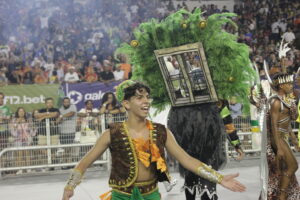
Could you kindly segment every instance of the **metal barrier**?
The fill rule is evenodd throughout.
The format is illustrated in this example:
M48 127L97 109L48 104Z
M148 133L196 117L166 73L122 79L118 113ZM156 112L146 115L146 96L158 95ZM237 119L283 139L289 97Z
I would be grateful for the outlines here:
M43 171L59 167L68 167L75 166L80 159L91 149L99 136L108 128L110 123L124 121L127 117L124 112L119 114L105 114L97 116L77 117L61 120L63 121L46 119L41 121L34 120L30 120L20 123L16 121L12 120L8 123L4 123L0 124L0 173L10 173L17 174L34 170L39 171ZM250 117L242 117L234 120L244 151L249 156L260 155L260 143L261 133L251 133ZM107 164L108 170L110 166L110 157L107 150L94 164ZM230 144L227 147L228 156L232 156L236 153ZM298 131L298 124L293 121L292 126L294 131Z
M238 135L241 142L241 145L246 156L260 156L261 146L261 132L255 133L251 132L251 128L250 117L240 117L238 118L233 120L235 126L238 132ZM233 157L236 153L235 150L229 142L228 141L227 149L227 153L229 157ZM299 124L294 121L291 124L293 132L298 132ZM292 143L291 146L293 146Z
M57 119L31 120L20 122L14 119L7 123L0 124L0 177L5 171L5 174L9 173L18 174L34 170L37 171L44 171L59 167L68 167L75 166L80 159L92 148L97 139L104 130L108 128L108 124L125 120L126 116L124 112L119 114L105 114L97 116L75 117L61 120ZM93 164L107 164L111 161L107 151Z

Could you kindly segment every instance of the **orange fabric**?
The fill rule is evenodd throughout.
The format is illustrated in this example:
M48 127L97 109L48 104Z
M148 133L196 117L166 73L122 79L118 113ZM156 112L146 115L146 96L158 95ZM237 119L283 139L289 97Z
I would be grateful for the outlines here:
M88 82L96 82L98 79L98 77L96 73L92 73L94 74L86 74L85 76L85 80Z
M146 123L147 128L150 130L154 130L153 126L151 122L147 120Z
M148 153L150 148L149 149L149 145L150 141L149 140L145 140L141 138L135 138L133 140L137 154L138 158L143 164L145 167L149 167L150 165L150 153Z
M39 74L37 74L34 79L34 83L39 84L44 84L48 82L47 76L46 78L43 74L42 76L42 73Z
M111 200L112 198L111 194L111 190L107 192L102 194L101 196L100 194L100 199L103 200Z
M161 156L159 150L159 149L156 144L152 143L150 145L150 141L149 140L145 140L142 138L134 138L133 140L137 154L138 158L143 164L145 167L149 167L150 165L150 152L151 154L151 162L157 162L157 169L161 171L161 172L165 172L167 168L164 160ZM154 129L152 124L148 119L146 125L149 130L153 130Z
M124 71L124 79L127 80L129 75L129 73L131 70L131 65L127 63L121 63L120 65L120 69Z
M159 150L159 149L156 144L151 144L151 145L150 149L151 147L152 157L151 162L156 162L157 164L157 169L161 171L161 172L165 172L167 168L166 165L165 161L164 160L161 156Z

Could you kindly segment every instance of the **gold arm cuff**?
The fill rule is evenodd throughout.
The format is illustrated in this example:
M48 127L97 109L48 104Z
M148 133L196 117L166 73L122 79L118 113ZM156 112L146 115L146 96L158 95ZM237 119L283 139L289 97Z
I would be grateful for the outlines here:
M67 185L63 188L66 190L74 190L74 189L71 185Z
M197 169L197 174L201 177L206 179L214 183L219 183L219 185L222 181L224 177L224 176L216 171L210 167L203 163L201 163L199 167Z
M69 178L65 187L65 189L72 190L73 190L77 187L76 186L80 184L83 176L83 172L81 170L77 169L73 169L71 173Z

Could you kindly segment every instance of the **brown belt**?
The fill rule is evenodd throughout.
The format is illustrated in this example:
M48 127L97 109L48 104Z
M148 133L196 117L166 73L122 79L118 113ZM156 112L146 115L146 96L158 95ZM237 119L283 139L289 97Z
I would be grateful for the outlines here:
M155 178L154 180L143 182L134 183L134 184L130 186L125 188L119 187L113 187L113 190L117 191L117 192L129 195L131 195L134 187L137 186L139 190L142 195L146 195L151 193L157 189L157 181Z

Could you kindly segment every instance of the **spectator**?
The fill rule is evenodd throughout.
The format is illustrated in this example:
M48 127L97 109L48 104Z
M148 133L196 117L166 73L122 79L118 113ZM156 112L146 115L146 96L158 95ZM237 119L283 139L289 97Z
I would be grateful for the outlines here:
M118 104L117 100L115 96L112 92L108 92L106 93L105 93L102 99L102 105L100 109L100 114L105 114L103 113L110 114L116 114L121 112L125 112L125 111L124 107L120 107Z
M176 70L172 62L172 58L169 56L166 61L165 63L168 71L170 75L171 76L176 74L175 70L176 72Z
M131 71L131 65L128 63L127 62L126 57L123 55L120 60L121 61L120 68L120 69L124 71L124 80L127 80L129 78L129 74Z
M78 76L77 72L75 72L75 68L76 67L72 66L70 67L69 68L69 72L65 74L64 81L67 83L76 83L80 80Z
M81 117L96 117L99 112L99 110L95 108L93 108L93 101L91 100L87 100L85 103L85 108L83 108L79 111L78 116Z
M33 140L33 136L35 136L37 131L34 127L32 121L27 118L25 109L23 107L19 107L16 112L15 115L10 124L11 135L13 136L14 140L14 147L20 147L29 146L31 145ZM17 167L25 166L29 166L32 164L31 161L31 156L29 150L20 150L15 152L16 160ZM18 170L17 174L21 174L23 172L22 170Z
M59 116L59 111L58 109L54 107L54 102L53 98L46 98L45 101L45 105L46 107L39 110L38 114L36 114L37 119L42 122L41 126L42 126L39 133L39 145L47 145L46 126L46 119L49 119L50 125L50 133L51 139L50 144L53 145L57 145L59 142L58 131L56 123L56 121Z
M223 8L221 12L224 13L229 12L229 11L226 6L227 5L223 6Z
M97 70L95 71L99 70L102 71L102 67L100 62L97 61L97 56L95 55L93 55L91 60L89 62L89 66L93 67L93 68Z
M49 123L50 129L50 134L49 132L50 138L49 137L50 145L58 145L59 143L59 135L57 123L57 119L59 116L59 109L55 108L54 106L54 102L53 98L46 98L45 101L45 105L46 107L39 110L40 111L36 114L37 120L41 121L40 122L40 127L38 131L38 145L44 146L49 145L47 141L47 137L46 123L50 122ZM47 154L47 150L41 150L41 156L45 155L45 157L41 159L45 159ZM52 149L52 158L54 158L54 163L56 163L56 158L55 153ZM46 162L46 160L43 161Z
M233 120L237 118L242 116L242 104L238 103L236 97L232 97L230 100L229 104L229 108L231 112L231 115Z
M110 60L107 59L103 61L103 71L105 66L106 67L107 67L109 71L111 71L112 73L113 69L113 65L111 57L110 58L109 56Z
M63 105L59 108L60 113L60 117L58 118L58 122L60 122L60 144L72 144L74 141L76 130L76 122L77 110L75 105L71 104L70 98L69 97L65 97L64 99L63 97ZM64 162L68 162L67 163L72 161L72 148L65 148L64 158Z
M48 59L46 63L45 63L43 67L45 68L45 71L48 78L50 78L51 77L55 66L54 65L51 61L51 59Z
M97 117L99 113L99 110L95 108L93 108L93 101L91 100L87 100L85 103L85 108L83 108L78 112L77 116L80 117L81 126L80 128L81 132L81 136L87 136L96 137L96 132L98 129L97 124L99 124L98 121ZM80 153L81 151L81 155L86 153L86 152L90 150L86 147L82 147Z
M125 74L123 70L121 70L121 68L120 64L117 64L116 67L116 69L113 73L115 80L118 81L124 80L124 74Z
M9 107L4 104L4 100L5 96L1 91L0 93L0 151L5 148L7 147L8 143L9 132L8 128L8 124L11 114Z
M287 32L286 32L282 35L282 39L284 39L284 41L288 43L292 43L295 39L295 35L290 27L288 27Z
M45 69L43 68L38 68L35 70L34 83L37 84L44 84L48 83L48 78L45 72Z
M84 79L85 79L85 81L90 83L92 82L96 82L98 80L98 76L95 72L93 68L94 67L89 67L91 66L87 67Z
M58 80L60 83L64 81L64 71L62 63L57 62L59 63L57 63L56 71Z
M0 88L2 86L6 86L8 84L8 80L5 73L6 70L3 68L1 68L0 71Z
M26 84L32 84L33 82L33 78L32 73L33 72L29 71L24 74L23 83Z
M100 72L99 76L99 80L104 83L107 84L105 83L109 83L115 81L114 75L110 70L110 66L106 65L104 65L104 71L102 72Z
M52 74L49 78L49 83L52 84L58 84L59 83L59 79L57 75L57 71L55 69L52 73Z

